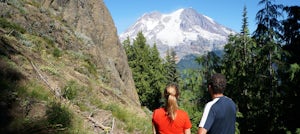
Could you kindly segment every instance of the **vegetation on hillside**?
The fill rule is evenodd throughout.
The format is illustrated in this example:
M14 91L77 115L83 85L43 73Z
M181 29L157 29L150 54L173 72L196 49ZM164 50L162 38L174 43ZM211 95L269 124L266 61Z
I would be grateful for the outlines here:
M73 28L67 24L59 17L54 17L53 12L42 7L40 2L33 0L10 0L8 1L0 1L1 10L0 23L0 110L0 133L20 133L24 134L41 133L69 133L73 134L106 133L146 133L151 132L151 126L149 116L145 114L148 111L137 106L130 106L124 96L110 85L108 83L112 81L112 77L108 77L107 72L99 73L99 68L93 60L94 57L90 54L80 50L63 48L62 42L85 45L85 41L82 35L76 34ZM39 16L41 21L51 20L50 28L39 25L39 21L35 22L30 22L33 17ZM36 26L41 26L37 31L35 30ZM25 15L27 20L21 20ZM55 36L50 34L56 31ZM60 36L62 40L54 37ZM43 16L44 12L48 17ZM135 110L133 107L140 108ZM35 12L37 8L39 12Z
M16 37L12 37L5 35L1 35L1 41L8 41L1 46L0 67L0 84L1 88L0 93L1 110L0 114L1 118L1 127L0 132L7 133L93 133L94 128L84 127L85 121L89 121L86 118L93 114L95 117L100 116L102 117L101 113L107 113L106 118L114 118L117 126L115 129L120 127L124 129L123 131L131 132L135 131L148 132L151 130L151 125L146 122L149 122L149 118L136 116L135 112L127 110L124 106L117 103L109 102L104 102L100 97L98 92L93 85L84 86L77 81L73 80L65 82L65 86L62 89L60 94L55 94L51 88L47 87L43 81L36 80L33 78L24 76L23 69L20 65L30 69L31 64L30 63L25 55L30 54L30 52L13 50L16 53L20 53L15 56L10 56L9 48L12 45L20 45L18 44L13 44L13 40L20 40ZM65 67L67 62L63 63L56 63L57 57L48 53L47 60L39 59L53 64L53 63L57 64L56 66L50 65L48 66L44 65L40 66L39 70L44 73L48 73L50 77L62 77L61 72L66 70L61 67ZM112 121L101 122L105 124L110 124L111 128ZM66 51L62 51L65 56L70 56ZM112 90L108 86L104 86L108 91ZM109 132L113 130L109 127L105 131ZM84 59L76 59L84 63ZM41 51L40 55L43 55L44 51ZM92 84L94 79L90 79ZM89 74L93 72L85 72Z

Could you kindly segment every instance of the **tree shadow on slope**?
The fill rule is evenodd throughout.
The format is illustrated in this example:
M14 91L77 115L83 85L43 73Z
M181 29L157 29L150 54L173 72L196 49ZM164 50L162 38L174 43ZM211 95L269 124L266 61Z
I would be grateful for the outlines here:
M12 68L10 68L6 61L5 62L1 56L0 63L0 120L1 118L0 123L1 129L0 127L0 132L5 131L5 130L13 119L13 117L10 111L12 108L13 104L16 100L17 99L17 95L15 91L19 81L25 77L18 71Z
M19 71L15 64L12 60L14 55L22 54L18 50L14 49L8 41L4 39L0 36L0 133L4 133L9 134L18 133L27 134L42 133L46 134L51 133L64 133L70 125L72 116L68 110L64 107L58 103L53 103L47 106L46 115L47 118L43 118L33 119L28 118L25 111L28 110L26 105L22 106L29 100L34 99L29 97L30 96L21 97L19 90L26 87L22 86L21 82L26 82L26 78L23 73Z

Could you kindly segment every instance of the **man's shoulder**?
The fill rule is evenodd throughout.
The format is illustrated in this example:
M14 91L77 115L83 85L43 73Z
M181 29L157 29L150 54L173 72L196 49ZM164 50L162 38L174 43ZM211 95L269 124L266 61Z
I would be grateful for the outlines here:
M206 104L207 107L210 107L217 103L220 99L221 98L214 98L214 99L210 101L207 103Z
M225 96L222 98L234 104L236 103L229 97Z

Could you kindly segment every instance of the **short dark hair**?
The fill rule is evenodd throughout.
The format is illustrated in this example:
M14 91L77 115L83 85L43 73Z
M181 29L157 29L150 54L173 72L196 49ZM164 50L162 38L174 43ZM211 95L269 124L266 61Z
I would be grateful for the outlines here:
M214 74L211 78L208 83L208 85L211 85L212 90L214 94L217 93L224 93L224 91L226 88L226 81L227 83L225 76L223 74L217 73L218 74Z

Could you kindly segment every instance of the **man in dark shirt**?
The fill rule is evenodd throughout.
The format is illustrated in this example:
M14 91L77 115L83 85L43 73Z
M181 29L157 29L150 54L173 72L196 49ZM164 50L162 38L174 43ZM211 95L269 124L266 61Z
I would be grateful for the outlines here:
M223 94L226 87L226 79L224 75L220 74L214 74L208 84L208 91L210 94L212 98L212 100L205 105L204 111L201 120L199 124L198 134L207 134L205 133L212 134L234 134L235 132L236 110L236 106L232 99L228 97Z

